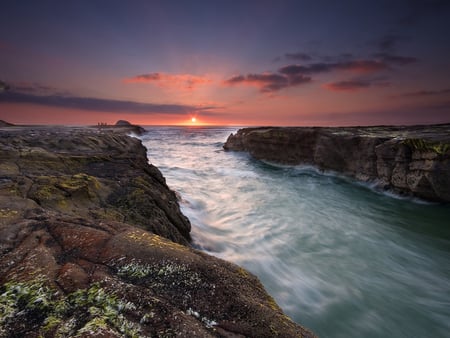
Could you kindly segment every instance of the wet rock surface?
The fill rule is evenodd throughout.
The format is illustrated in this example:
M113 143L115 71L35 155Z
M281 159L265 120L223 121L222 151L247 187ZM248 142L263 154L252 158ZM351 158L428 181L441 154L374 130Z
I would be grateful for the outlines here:
M266 292L258 279L240 267L190 248L190 222L181 212L174 192L168 188L159 170L148 162L145 149L138 139L126 136L123 132L93 128L41 128L9 127L0 130L0 308L0 337L276 337L312 337L313 333L290 321Z
M381 188L390 190L403 195L409 195L432 201L450 202L450 123L441 125L392 127L387 126L369 127L343 127L337 128L315 127L273 127L245 128L229 136L224 146L225 150L245 151L255 158L281 164L298 165L312 165L322 170L334 171L364 181L373 181Z

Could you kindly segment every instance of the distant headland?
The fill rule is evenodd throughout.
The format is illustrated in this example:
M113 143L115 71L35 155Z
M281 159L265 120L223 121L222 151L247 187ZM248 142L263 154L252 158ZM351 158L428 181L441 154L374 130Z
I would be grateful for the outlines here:
M86 126L81 128L95 128L98 130L107 130L117 132L128 132L133 133L137 135L141 135L145 132L144 128L138 125L133 124L128 121L124 120L119 120L114 124L109 124L102 122L98 122L97 125ZM38 127L53 128L64 127L62 126L56 126L34 125L33 126L27 125L17 125L7 122L3 120L0 120L0 127L17 127L30 128L32 127L36 128ZM80 127L71 127L63 126L66 128L78 128Z

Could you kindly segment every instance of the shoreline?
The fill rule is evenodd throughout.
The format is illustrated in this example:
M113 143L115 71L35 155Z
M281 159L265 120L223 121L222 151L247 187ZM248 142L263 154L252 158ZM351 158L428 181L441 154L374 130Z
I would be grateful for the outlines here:
M254 158L280 164L295 165L311 165L322 171L333 171L360 181L377 183L378 189L390 191L403 196L411 196L434 202L450 203L450 124L403 127L351 127L345 128L323 127L265 127L240 129L235 135L231 134L224 145L224 150L248 152Z
M189 336L194 332L203 337L250 336L314 337L313 333L288 319L255 276L238 266L190 248L190 222L180 211L176 195L168 188L160 171L149 163L145 148L137 138L127 136L124 132L97 132L95 128L59 127L39 128L8 127L0 129L0 253L0 286L4 296L0 304L5 311L0 318L0 334L31 334L51 337L64 333L71 335L79 334L121 336L153 336L171 332ZM26 301L18 301L13 291L23 290ZM106 318L105 312L111 305L115 310ZM42 304L36 299L46 299Z

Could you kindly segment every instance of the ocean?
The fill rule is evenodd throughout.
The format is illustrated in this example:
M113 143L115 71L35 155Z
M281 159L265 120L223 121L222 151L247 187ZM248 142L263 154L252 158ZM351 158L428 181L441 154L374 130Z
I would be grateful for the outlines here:
M257 276L284 311L295 321L309 328L321 337L449 337L450 329L450 207L397 196L380 192L368 185L337 175L321 173L311 167L283 167L255 160L245 153L224 152L222 146L229 134L239 129L231 127L147 127L147 133L140 137L148 150L149 161L161 170L170 188L180 194L182 211L191 221L194 246L210 254L241 265Z

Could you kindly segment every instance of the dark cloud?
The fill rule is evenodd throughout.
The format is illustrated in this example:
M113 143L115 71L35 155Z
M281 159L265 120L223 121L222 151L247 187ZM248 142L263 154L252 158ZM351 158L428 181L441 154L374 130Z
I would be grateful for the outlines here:
M417 62L417 58L400 56L384 52L375 54L373 59L357 59L353 60L351 54L341 54L341 61L329 62L319 62L307 64L292 64L281 67L274 73L268 73L241 75L234 76L224 81L225 85L248 84L259 87L261 92L272 92L310 82L312 81L312 75L337 71L346 71L363 75L374 74L386 71L391 70L393 66L401 66ZM368 80L363 80L359 79L355 80L335 82L324 85L327 89L334 90L347 91L367 88L373 85L382 86L391 84L386 81L380 81L373 78Z
M16 92L23 93L27 93L35 95L51 95L66 96L70 96L70 93L66 91L63 91L54 87L34 82L14 82L9 84L12 92Z
M348 81L342 81L325 84L324 87L332 91L355 91L368 88L372 85L370 82L363 81L357 80L350 80Z
M312 60L312 56L308 54L299 52L300 53L286 53L284 56L286 60L295 60L304 61L308 61Z
M275 57L272 61L274 63L281 61L282 58L279 56Z
M160 80L161 76L159 73L150 73L148 74L144 74L138 75L132 78L133 79L137 82L142 81L142 82L151 81L155 81Z
M414 57L401 56L387 53L377 53L373 55L378 58L384 62L388 64L395 65L405 65L418 62L418 59Z
M376 77L362 77L354 79L333 82L325 84L323 87L329 90L334 91L339 91L346 92L357 91L367 89L373 87L386 87L391 85L387 78L383 76L378 76Z
M341 53L338 57L338 59L343 60L348 60L353 58L354 57L352 53Z
M437 96L441 96L450 95L450 87L449 89L433 90L421 90L409 92L393 96L394 97L420 97Z
M284 55L280 56L278 56L271 61L275 63L284 60L288 60L293 61L291 60L300 61L310 61L314 58L309 54L301 52L298 52L294 53L285 53Z
M449 123L450 119L448 117L450 113L450 101L446 101L446 102L437 103L430 105L429 106L430 109L445 111L446 115L446 123Z
M217 107L199 107L186 105L170 104L163 104L143 103L132 101L115 100L95 98L70 96L52 95L37 95L12 91L0 92L0 103L25 103L64 108L68 108L93 111L97 111L113 113L125 113L148 114L164 113L165 114L183 114L194 111L198 111L207 112Z
M251 74L234 76L229 79L224 81L224 84L229 85L244 84L253 85L259 88L261 92L274 92L289 87L297 86L301 84L307 83L311 81L311 78L300 74L286 75L288 74L266 73L259 74Z
M347 61L330 63L315 63L304 66L305 65L290 65L280 68L279 71L280 73L288 75L301 74L313 74L333 71L338 70L342 70L366 73L371 72L375 72L384 70L388 69L388 64L384 62L376 60L355 60L351 61Z
M388 53L392 53L396 48L399 42L407 39L403 36L397 34L391 33L387 33L389 34L386 34L380 38L375 42L376 46L381 52Z
M339 125L339 126L374 125L403 125L407 124L411 125L418 124L428 124L449 123L450 101L438 106L418 106L414 108L410 106L404 107L398 107L394 110L376 111L358 111L346 113L341 113L337 114L333 113L314 114L304 117L305 120L310 119L312 123L317 124L317 121L322 121L326 124ZM429 112L424 115L424 111Z
M306 65L308 66L293 64L295 65L288 65L283 67L278 70L281 73L289 76L303 74L311 74L316 73L327 72L331 70L330 64L324 63L313 63L315 64Z

